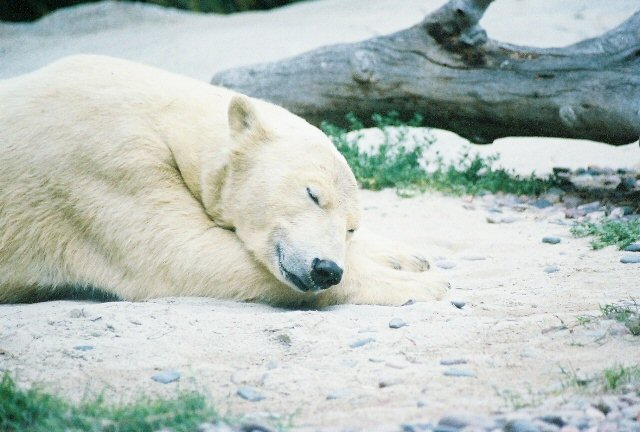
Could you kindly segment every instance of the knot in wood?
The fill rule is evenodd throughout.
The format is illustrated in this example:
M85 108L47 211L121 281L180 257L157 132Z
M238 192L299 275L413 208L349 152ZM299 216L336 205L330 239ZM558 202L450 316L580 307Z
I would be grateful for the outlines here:
M362 84L367 84L375 82L377 80L375 76L375 68L376 58L374 54L369 51L363 50L356 50L350 60L352 72L352 76L355 81Z

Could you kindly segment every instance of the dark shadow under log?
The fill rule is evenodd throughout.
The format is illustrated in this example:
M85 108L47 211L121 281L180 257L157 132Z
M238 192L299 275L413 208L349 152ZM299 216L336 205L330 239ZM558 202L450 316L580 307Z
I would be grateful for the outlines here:
M316 125L325 120L344 125L345 114L351 112L366 122L373 113L399 112L402 117L410 118L416 113L423 115L426 125L453 131L475 143L489 143L498 138L510 136L542 136L587 139L617 145L635 142L640 135L640 11L636 13L618 27L600 36L562 48L543 49L511 45L489 39L478 23L492 0L452 0L414 26L390 35L373 38L357 43L328 46L282 61L227 70L214 75L212 83L281 105Z

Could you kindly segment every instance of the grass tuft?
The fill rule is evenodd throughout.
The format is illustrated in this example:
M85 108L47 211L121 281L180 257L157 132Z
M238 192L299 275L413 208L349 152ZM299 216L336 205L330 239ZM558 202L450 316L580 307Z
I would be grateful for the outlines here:
M36 388L25 390L19 388L9 374L5 373L0 381L0 430L9 432L18 431L44 432L59 431L79 431L150 432L165 428L175 431L194 431L200 423L218 421L222 418L207 402L205 397L196 393L184 393L173 399L142 399L130 405L114 406L106 404L102 399L79 405L73 405L56 396L51 395Z
M621 249L623 249L636 241L640 240L640 219L630 220L603 220L596 222L591 222L587 221L576 224L571 229L571 233L577 237L584 237L591 236L595 237L591 242L592 249L600 249L610 245L614 245Z
M623 305L619 304L607 304L599 307L604 318L615 320L625 325L633 336L640 336L640 305L634 301L632 305L626 304Z
M602 381L604 390L611 392L619 390L622 386L629 385L635 386L640 385L640 366L637 365L628 367L622 365L618 365L613 367L604 369L602 373Z
M559 183L552 178L522 177L511 171L498 166L499 155L484 157L464 151L455 161L445 162L438 152L429 152L435 140L428 129L410 130L422 125L422 117L417 114L409 122L402 122L397 112L392 112L386 115L375 114L372 118L374 124L383 134L383 141L377 148L365 150L359 145L364 135L361 131L365 126L354 114L346 115L349 127L345 129L326 122L321 125L322 130L330 137L337 148L345 157L352 169L359 184L365 189L379 190L385 188L393 187L402 194L432 189L458 195L501 192L522 195L539 195Z

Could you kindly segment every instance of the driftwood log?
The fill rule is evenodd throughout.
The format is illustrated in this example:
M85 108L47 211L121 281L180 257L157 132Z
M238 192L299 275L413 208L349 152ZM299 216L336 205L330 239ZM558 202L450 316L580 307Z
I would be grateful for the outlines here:
M600 36L565 47L544 49L511 45L489 39L478 23L492 0L452 0L414 26L392 34L354 43L328 46L282 61L227 70L215 75L211 82L285 107L316 125L325 120L344 125L346 113L352 112L366 123L373 113L396 111L403 117L410 118L416 113L422 114L427 126L451 130L475 143L489 143L498 138L509 136L542 136L587 139L618 145L637 141L640 135L640 10L616 28Z

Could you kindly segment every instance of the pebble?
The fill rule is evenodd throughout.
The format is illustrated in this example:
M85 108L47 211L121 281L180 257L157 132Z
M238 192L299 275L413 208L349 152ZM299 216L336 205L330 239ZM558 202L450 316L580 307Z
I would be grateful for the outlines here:
M640 242L636 242L627 246L624 250L624 251L631 252L640 252Z
M69 312L69 316L72 318L79 318L84 316L84 314L83 310L79 309L73 309Z
M250 387L240 387L237 391L237 395L246 400L252 402L257 402L265 399L265 397L256 390Z
M453 368L449 368L442 373L446 376L457 377L476 377L476 374L472 371L465 369Z
M350 344L350 347L353 348L358 348L373 342L375 341L375 338L369 337L367 338L360 339Z
M177 371L172 369L168 369L161 372L157 374L152 376L151 379L162 384L166 384L174 382L179 381L181 374Z
M583 211L585 215L591 213L595 212L600 211L602 207L600 202L599 201L595 201L585 204L579 205L576 209Z
M452 299L451 304L455 306L456 308L461 309L466 305L466 303L465 301L457 300L453 300Z
M541 432L541 429L535 424L527 420L515 420L507 422L503 430L506 432Z
M394 318L390 320L388 326L392 329L397 329L406 326L407 324L405 321L400 318Z
M461 358L453 358L449 359L441 359L440 361L440 365L448 366L466 364L468 360Z
M342 398L347 396L352 392L348 389L344 388L340 389L336 389L329 392L326 397L327 400L334 400Z
M546 236L542 238L542 242L544 243L553 244L557 244L561 242L561 240L559 237L553 236Z
M553 205L553 203L547 199L543 198L541 198L533 202L533 206L539 209L542 209L547 208Z
M464 413L457 413L448 415L440 419L438 423L438 427L445 426L460 429L466 429L470 427L482 430L491 430L496 426L496 422L491 418L483 416Z
M455 267L456 267L456 263L452 261L446 260L439 260L434 263L437 267L444 269L451 269Z
M626 254L628 255L624 255L620 258L620 262L624 264L636 264L640 263L640 255L636 255Z
M402 379L397 377L387 377L379 380L378 385L379 388L385 388L404 383Z
M488 259L484 256L478 255L467 255L460 258L463 260L470 261L480 261Z
M75 350L82 351L86 351L93 350L94 348L94 346L90 345L80 345L72 347Z
M559 271L561 269L557 266L553 265L549 266L547 266L544 268L544 272L547 273L554 273Z

